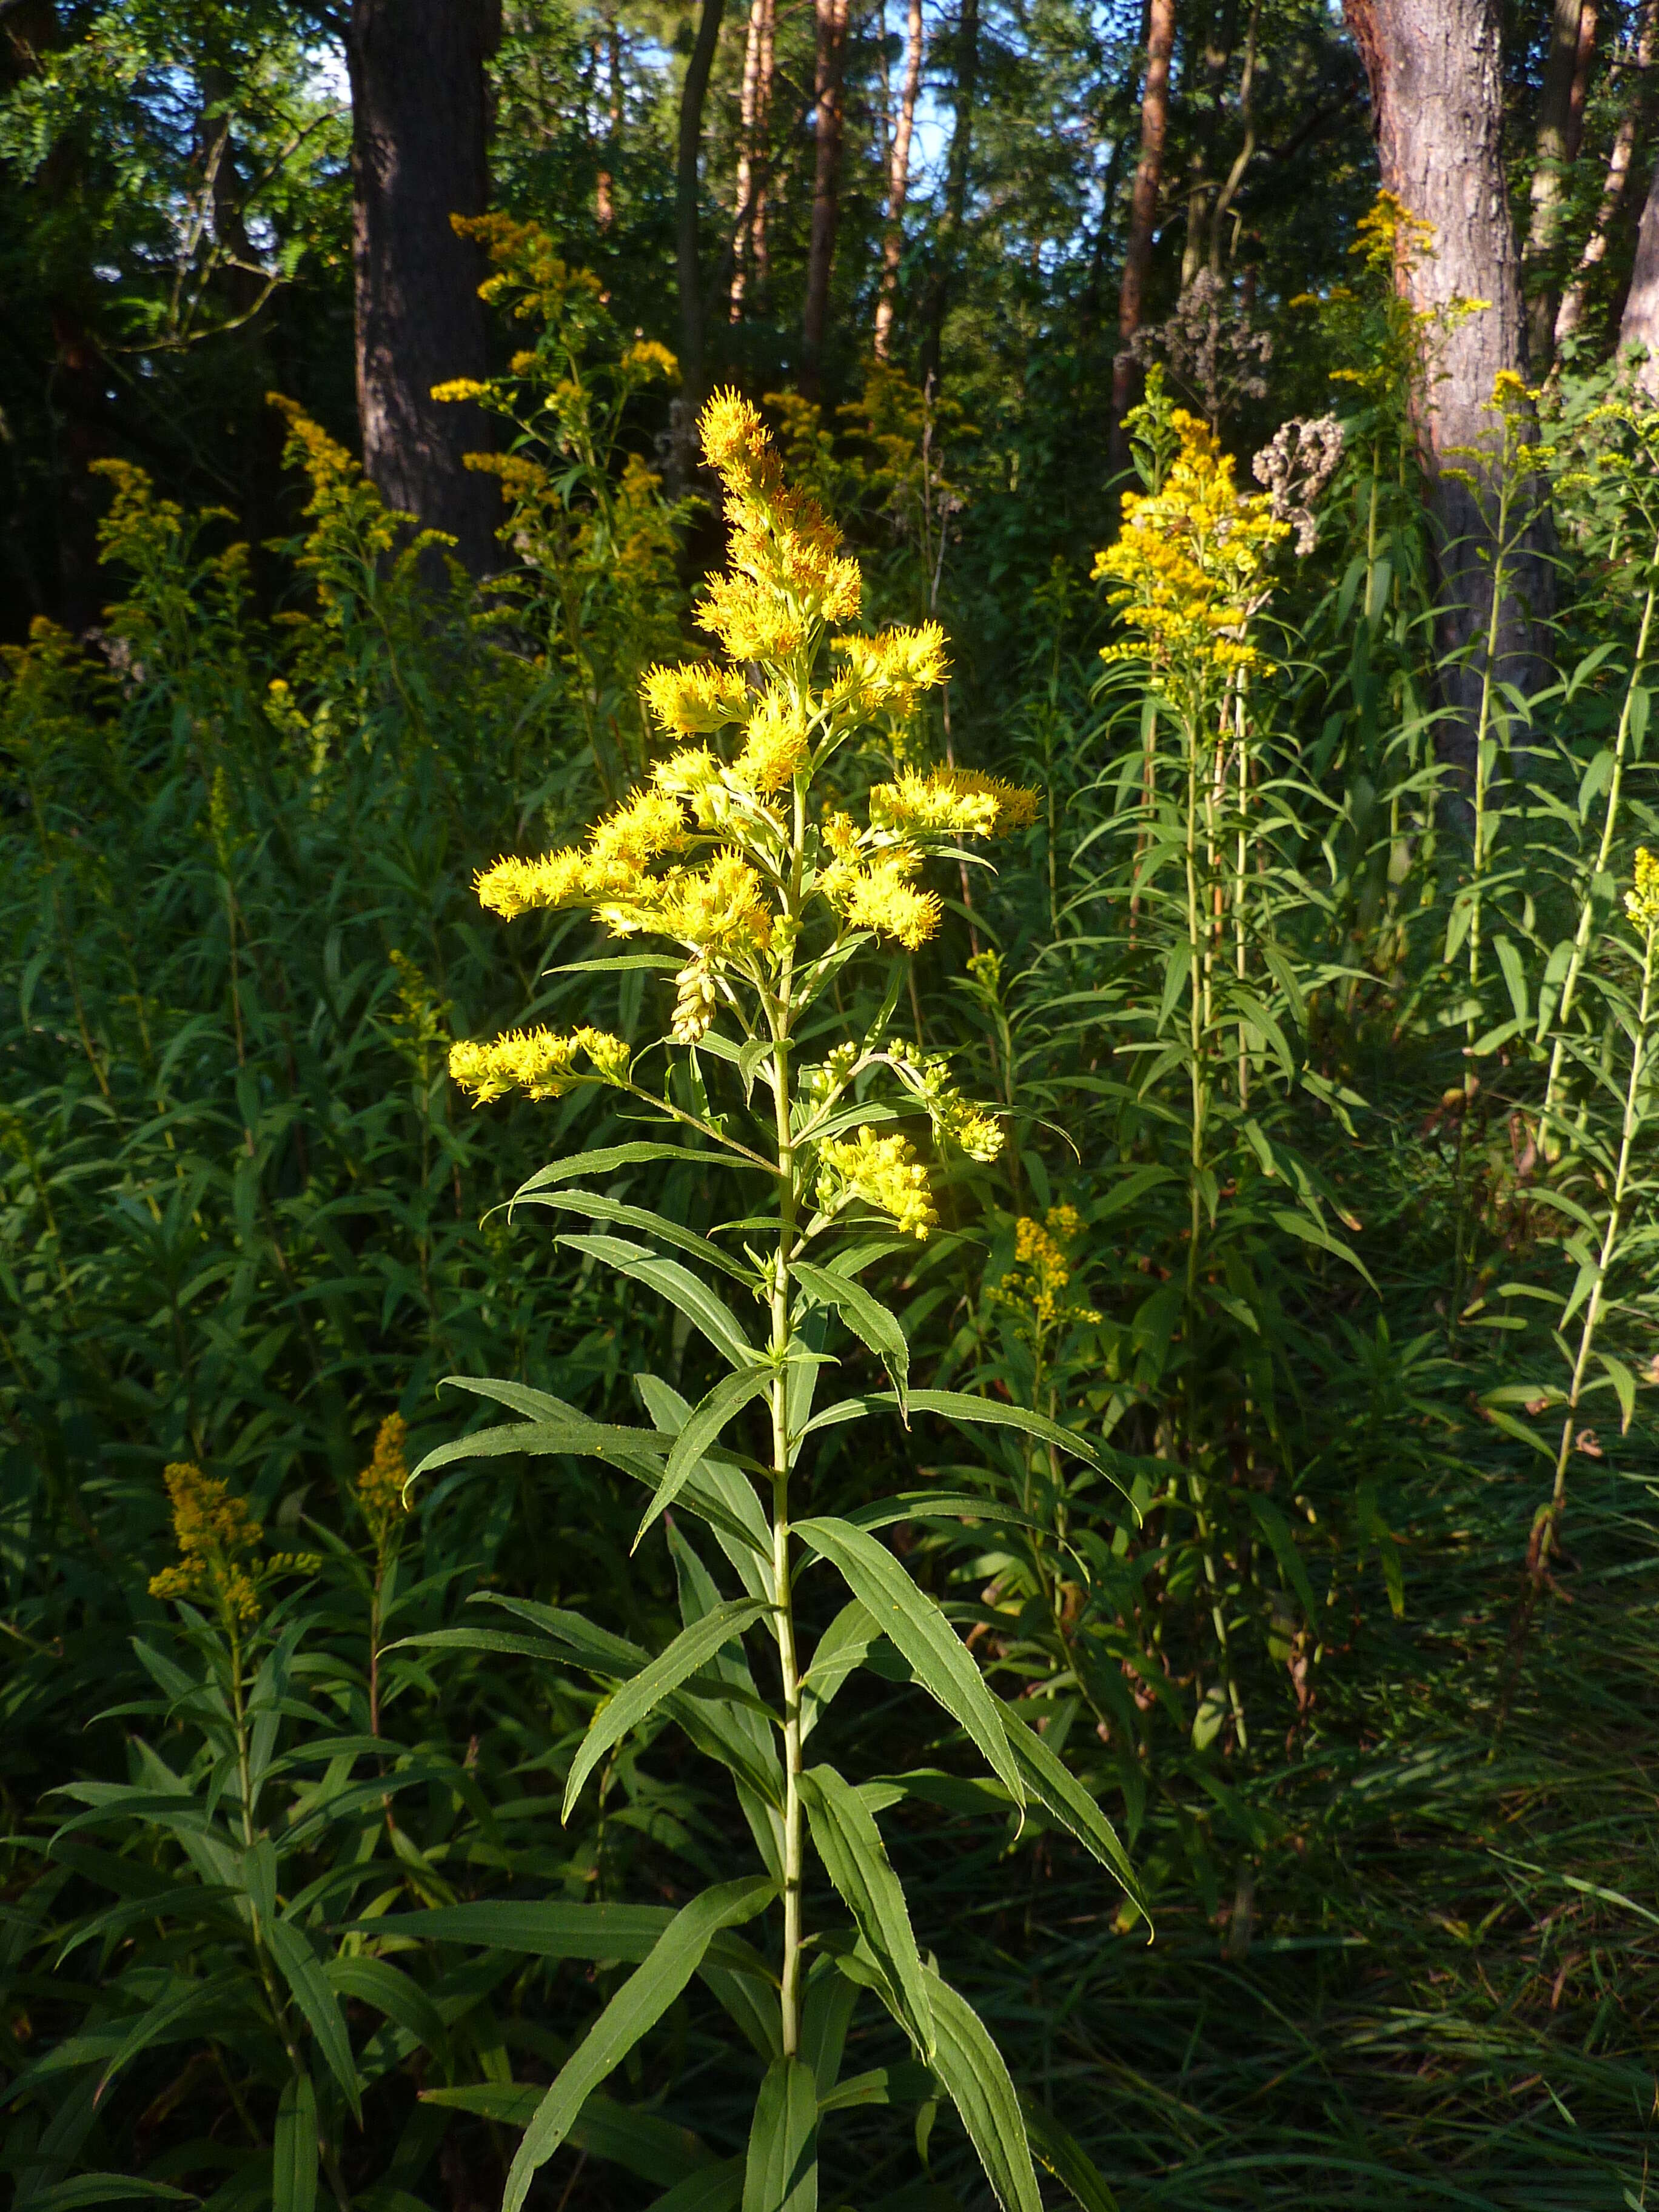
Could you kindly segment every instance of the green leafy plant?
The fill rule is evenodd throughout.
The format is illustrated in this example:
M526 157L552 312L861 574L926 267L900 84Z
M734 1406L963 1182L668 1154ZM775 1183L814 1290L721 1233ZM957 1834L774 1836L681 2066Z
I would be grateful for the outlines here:
M732 533L729 570L710 583L699 612L731 664L653 670L646 690L657 720L684 744L578 849L497 863L480 878L483 902L507 916L541 907L588 907L613 935L669 940L680 956L623 955L677 974L677 1000L660 1088L646 1080L650 1056L598 1030L520 1031L454 1048L452 1075L482 1101L516 1090L550 1099L580 1084L610 1085L680 1131L681 1142L641 1139L557 1160L520 1188L514 1204L550 1207L595 1224L562 1241L667 1299L702 1336L719 1376L694 1405L651 1375L636 1378L653 1431L601 1426L546 1392L503 1381L467 1385L523 1418L437 1449L418 1473L490 1452L599 1456L649 1492L635 1547L667 1512L684 1626L655 1654L622 1647L568 1611L502 1598L513 1630L448 1631L448 1638L582 1664L611 1684L568 1770L563 1813L628 1732L664 1711L728 1771L760 1857L759 1871L711 1887L670 1916L531 2113L506 2189L514 2212L599 2087L701 1972L765 2061L744 2158L732 2160L706 2202L784 2212L817 2204L818 2129L840 2106L900 2095L910 2077L839 2079L852 2002L871 1991L908 2039L920 2095L935 2080L952 2100L1002 2205L1035 2212L1039 2202L1026 2121L1006 2066L984 2025L921 1951L875 1814L907 1794L902 1778L859 1785L805 1751L847 1680L886 1648L959 1728L1015 1808L1040 1807L1133 1890L1127 1859L1097 1804L1020 1715L991 1694L946 1615L878 1537L895 1521L999 1514L982 1498L930 1492L880 1498L849 1516L799 1511L815 1437L884 1412L1002 1426L1108 1468L1102 1447L1030 1407L912 1387L900 1321L861 1279L884 1257L928 1236L955 1161L994 1158L1002 1131L956 1089L945 1063L889 1034L896 979L874 1024L851 1037L834 1009L836 977L881 941L913 950L934 933L940 902L915 882L927 856L1031 820L1034 795L965 770L900 771L868 787L862 828L846 809L872 754L945 670L938 627L833 635L858 614L860 575L817 507L787 485L757 414L729 393L711 401L701 423L705 454L722 480ZM752 1203L704 1238L599 1187L619 1169L683 1158L690 1147L757 1179ZM882 1360L893 1389L816 1406L832 1323ZM802 1645L801 1592L839 1582L847 1599L809 1651ZM808 1855L813 1852L849 1918L836 1926L809 1924ZM709 1530L739 1593L726 1596L678 1523L685 1514ZM732 1933L776 1909L776 1948L765 1954ZM925 1119L938 1154L930 1169L899 1124ZM505 1906L499 1939L483 1907L470 1921L481 1940L513 1941ZM705 741L735 725L742 741L728 761ZM741 1440L752 1407L767 1442L756 1451ZM597 1907L587 1943L610 1948Z

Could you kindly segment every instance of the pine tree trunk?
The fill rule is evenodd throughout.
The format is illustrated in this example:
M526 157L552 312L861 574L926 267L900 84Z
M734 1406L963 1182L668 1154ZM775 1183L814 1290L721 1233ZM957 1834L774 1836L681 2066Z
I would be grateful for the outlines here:
M1540 379L1549 365L1561 288L1553 268L1565 205L1574 89L1580 70L1580 48L1585 10L1583 0L1553 0L1551 37L1538 106L1529 220L1524 266L1525 289L1531 295L1528 319L1529 372ZM1588 9L1593 37L1595 9Z
M927 323L921 356L922 383L937 382L941 368L942 337L965 219L972 152L973 112L978 76L980 21L979 0L962 0L956 40L952 135L947 162L943 215L935 242L935 264L929 289Z
M910 153L923 52L924 28L921 0L908 0L905 70L890 156L887 223L884 243L882 276L875 319L873 348L877 359L888 359L903 243L902 220L908 193Z
M1525 341L1518 262L1500 149L1503 90L1498 0L1345 0L1345 12L1360 49L1370 82L1383 185L1434 228L1434 251L1401 274L1413 307L1422 313L1446 311L1457 298L1489 301L1435 343L1436 374L1419 398L1422 450L1435 532L1441 612L1437 631L1445 700L1456 711L1440 730L1442 754L1461 769L1469 769L1483 676L1482 647L1492 618L1492 489L1465 479L1482 473L1464 449L1490 445L1494 419L1486 410L1498 372L1524 370ZM1536 553L1524 549L1510 560L1510 585L1498 610L1495 676L1529 691L1540 679L1532 624L1553 608L1552 571Z
M677 269L681 337L681 375L688 422L702 403L704 380L704 322L700 251L700 156L704 105L723 12L724 0L702 0L697 28L683 86L678 119L677 173Z
M733 265L729 296L731 321L741 321L748 289L749 266L752 259L757 280L763 281L765 269L766 155L771 98L776 0L750 0L740 101L740 134L737 181L738 218L732 246Z
M815 398L821 386L823 347L828 328L830 287L840 212L840 185L843 137L842 79L849 0L815 0L817 33L814 87L815 171L803 337L802 389Z
M463 455L490 444L490 419L476 407L434 402L431 386L449 378L484 376L488 365L488 323L477 289L486 271L479 247L454 232L451 215L480 215L488 201L486 62L500 35L496 0L353 0L347 46L353 102L353 157L357 397L365 471L390 505L455 537L457 555L474 575L495 566L498 499L494 480L465 470Z
M1202 70L1189 86L1199 56L1195 52L1183 64L1182 99L1193 140L1187 190L1187 228L1183 246L1180 289L1183 295L1206 264L1208 228L1206 218L1215 197L1216 184L1209 171L1208 155L1219 131L1225 81L1237 35L1237 0L1217 0L1210 13L1207 32L1201 48Z
M1617 74L1633 73L1635 82L1628 90L1610 151L1604 185L1594 222L1573 276L1562 297L1554 330L1555 349L1581 330L1595 270L1603 259L1627 191L1636 145L1644 123L1655 55L1656 21L1659 13L1656 0L1641 0L1632 43Z
M1636 383L1651 398L1659 398L1659 168L1656 165L1642 214L1631 282L1620 329L1618 351L1622 357L1633 348L1644 348L1646 357L1636 369Z
M1163 174L1164 152L1168 125L1170 66L1176 27L1175 0L1151 0L1147 14L1146 60L1141 103L1139 154L1133 185L1119 305L1119 349L1113 363L1111 461L1115 472L1127 464L1127 445L1122 422L1135 395L1136 378L1131 342L1140 326Z

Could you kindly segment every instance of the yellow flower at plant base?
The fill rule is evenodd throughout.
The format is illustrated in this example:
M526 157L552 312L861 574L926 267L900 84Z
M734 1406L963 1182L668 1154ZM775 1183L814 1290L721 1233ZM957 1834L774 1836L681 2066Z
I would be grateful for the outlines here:
M357 1477L355 1493L367 1528L378 1553L384 1555L406 1516L404 1492L408 1480L406 1460L407 1424L395 1411L382 1420L377 1432L371 1461Z
M621 1086L626 1082L630 1057L629 1046L619 1037L586 1027L564 1036L542 1029L508 1031L491 1041L458 1041L451 1048L448 1065L450 1078L478 1104L491 1103L520 1090L534 1100L556 1100L582 1083L599 1082ZM578 1054L585 1054L590 1065L586 1069L577 1065Z
M1160 669L1197 675L1259 667L1261 657L1246 638L1248 623L1265 596L1261 576L1265 557L1291 526L1273 518L1266 495L1240 494L1234 482L1233 465L1206 424L1177 408L1169 416L1180 443L1160 490L1123 496L1124 526L1116 542L1097 556L1092 576L1119 586L1108 595L1127 628L1139 634L1138 640L1102 649L1107 661L1146 658Z
M1624 895L1628 915L1644 933L1659 928L1659 858L1645 848L1638 848L1635 856L1633 888Z
M853 1139L828 1139L818 1147L818 1205L830 1213L855 1197L891 1218L900 1232L924 1242L939 1218L933 1205L927 1170L907 1139L899 1135L880 1136L866 1126Z
M192 1462L176 1462L163 1470L180 1561L151 1577L149 1594L161 1601L214 1605L230 1632L254 1625L261 1614L261 1589L282 1574L315 1572L323 1563L317 1555L281 1553L261 1558L264 1532L243 1499L233 1493L225 1480L210 1476Z

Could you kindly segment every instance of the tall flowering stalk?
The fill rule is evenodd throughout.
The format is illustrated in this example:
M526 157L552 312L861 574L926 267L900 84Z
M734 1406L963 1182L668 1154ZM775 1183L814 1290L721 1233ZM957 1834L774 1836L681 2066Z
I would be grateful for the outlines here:
M684 1631L653 1656L552 1607L501 1599L550 1658L611 1685L568 1773L564 1811L623 1735L661 1711L728 1769L762 1861L758 1874L719 1885L674 1913L635 1913L636 1945L562 1905L544 1942L575 1955L641 1961L564 2065L527 2128L507 2186L514 2212L587 2098L698 1971L768 2055L740 2185L744 2203L815 2204L817 2125L835 2104L847 1982L877 1995L959 2112L1004 2206L1039 2212L1025 2118L994 2044L973 2013L921 1955L869 1800L805 1748L842 1683L884 1637L1023 1808L1036 1802L1130 1884L1123 1853L1099 1809L1030 1727L988 1692L951 1626L873 1533L899 1518L986 1513L983 1500L926 1495L887 1498L848 1518L797 1517L796 1487L815 1431L884 1412L1008 1426L1103 1466L1102 1451L1041 1414L956 1393L910 1390L903 1330L860 1278L880 1257L929 1236L939 1216L932 1165L902 1124L927 1128L935 1158L994 1159L1004 1141L995 1117L959 1095L945 1061L888 1034L898 981L869 1030L849 1036L826 1004L844 964L866 951L918 949L938 932L942 906L922 877L927 858L1032 823L1036 794L960 769L872 768L947 665L938 625L860 634L860 574L819 508L787 484L755 410L725 393L702 416L702 448L725 490L731 557L699 608L726 660L651 670L643 688L653 720L674 748L579 847L488 868L479 896L503 918L544 908L586 908L614 939L668 945L676 995L668 1036L642 1053L605 1031L527 1030L454 1048L452 1077L481 1103L516 1091L550 1100L586 1084L615 1088L671 1124L676 1142L640 1139L553 1163L518 1194L601 1226L562 1240L677 1305L725 1370L695 1406L651 1376L637 1378L655 1432L604 1427L548 1395L502 1381L466 1384L526 1418L441 1448L423 1468L495 1450L595 1455L649 1491L640 1540L675 1506L667 1536L679 1579ZM726 1162L759 1184L744 1215L704 1238L598 1187L624 1169L683 1158ZM893 1389L814 1410L827 1326L835 1318L884 1364ZM802 1580L827 1567L848 1599L809 1652L797 1610ZM850 1916L850 1927L808 1929L802 1884L810 1846ZM683 1531L682 1516L705 1523L742 1593L727 1598ZM766 1954L726 1932L776 1906L776 1948ZM763 1698L748 1660L751 1635L770 1644L778 1692Z

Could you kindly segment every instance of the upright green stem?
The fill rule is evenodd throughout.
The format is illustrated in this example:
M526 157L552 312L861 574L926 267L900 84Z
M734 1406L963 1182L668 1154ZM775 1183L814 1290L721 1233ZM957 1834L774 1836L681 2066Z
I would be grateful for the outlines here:
M1607 874L1619 818L1624 770L1634 702L1649 643L1659 586L1651 583L1646 595L1632 667L1616 730L1612 774L1595 865L1581 900L1579 919L1555 1017L1558 1030L1553 1049L1540 1121L1540 1142L1547 1146L1562 1083L1567 1024L1592 938L1595 908L1594 885ZM1659 563L1659 545L1656 545L1654 559Z
M781 2002L781 2044L786 2058L798 2056L800 2039L800 1992L803 1940L801 1904L803 1850L800 1784L802 1753L799 1676L793 1612L789 1521L788 1352L791 1342L790 1267L797 1237L798 1204L791 1109L790 1060L793 957L793 938L782 960L776 999L769 1010L773 1034L772 1072L779 1176L779 1227L772 1285L770 1348L777 1366L771 1389L775 1616L784 1708L784 1920ZM788 912L792 924L799 915L805 826L805 797L798 778L795 790Z
M1651 1005L1656 945L1659 927L1650 926L1645 933L1641 989L1622 1123L1620 1146L1596 1273L1584 1313L1559 1448L1551 1499L1544 1512L1533 1549L1532 1577L1534 1591L1542 1583L1564 1509L1568 1468L1574 1447L1577 1411L1605 1300L1606 1283L1617 1249L1633 1146L1642 1122L1640 1106Z

